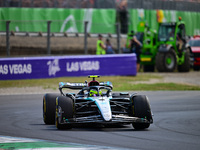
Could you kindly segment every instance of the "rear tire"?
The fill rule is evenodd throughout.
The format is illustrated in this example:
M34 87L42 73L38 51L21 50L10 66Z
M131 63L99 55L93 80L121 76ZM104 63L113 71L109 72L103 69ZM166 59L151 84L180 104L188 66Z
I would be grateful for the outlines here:
M144 118L148 120L150 122L148 123L132 123L133 127L136 129L142 129L149 128L150 125L151 124L149 123L153 121L151 111L149 102L147 96L143 95L137 95L132 98L133 107L132 105L133 111L133 116L135 117Z
M50 94L48 93L44 95L43 100L43 120L45 124L50 124L48 125L55 124L55 117L56 103L56 99L59 95L60 97L60 94Z
M73 117L74 112L73 109L73 101L70 97L60 96L56 99L56 127L61 130L67 129L71 129L72 127L72 125L70 124L62 124L64 121L64 119L72 119Z

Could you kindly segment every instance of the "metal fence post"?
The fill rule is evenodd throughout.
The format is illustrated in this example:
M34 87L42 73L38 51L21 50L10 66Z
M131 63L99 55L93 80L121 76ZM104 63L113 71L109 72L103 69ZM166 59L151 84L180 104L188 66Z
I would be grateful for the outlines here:
M34 0L31 0L30 5L31 8L35 7L34 6Z
M51 21L47 21L47 54L50 55L51 54L50 43L50 29L51 25L50 27Z
M120 43L120 24L119 21L116 25L117 33L117 45L118 53L120 54L121 53L120 46L121 48Z
M7 56L10 56L10 30L9 32L10 28L9 27L10 21L6 21L6 50Z
M84 24L84 53L87 54L88 54L87 42L87 38L88 34L87 33L87 29L88 21L85 21Z

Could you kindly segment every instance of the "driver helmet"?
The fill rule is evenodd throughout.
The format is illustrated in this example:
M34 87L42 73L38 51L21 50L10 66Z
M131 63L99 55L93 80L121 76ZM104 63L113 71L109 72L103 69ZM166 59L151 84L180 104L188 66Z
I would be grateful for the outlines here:
M91 98L92 97L96 97L98 95L98 91L94 89L91 89L89 94Z
M91 98L92 97L95 97L101 95L102 95L102 91L100 89L99 92L97 90L93 89L91 89L89 94Z

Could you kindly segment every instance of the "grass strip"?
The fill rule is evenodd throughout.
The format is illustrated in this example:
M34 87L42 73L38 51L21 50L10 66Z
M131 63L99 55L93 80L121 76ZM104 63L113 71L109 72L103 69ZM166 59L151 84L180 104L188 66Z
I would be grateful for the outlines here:
M190 85L186 84L170 83L162 83L162 81L163 77L158 75L152 74L140 74L136 76L103 76L98 79L96 79L100 82L106 81L110 81L112 82L114 87L113 90L116 91L131 91L135 90L144 91L168 90L200 90L200 86ZM77 82L84 83L86 79L88 81L92 80L85 77L63 77L59 78L41 79L21 80L1 80L0 83L0 88L4 88L17 87L21 88L22 87L41 87L44 89L52 89L56 91L58 88L58 83L61 82ZM154 82L152 83L148 81L154 79L158 80L158 82ZM147 82L148 83L141 83L143 82Z

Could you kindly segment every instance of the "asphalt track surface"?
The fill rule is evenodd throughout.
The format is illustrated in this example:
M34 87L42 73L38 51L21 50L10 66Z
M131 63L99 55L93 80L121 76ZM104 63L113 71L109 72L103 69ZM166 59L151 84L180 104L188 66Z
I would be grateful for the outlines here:
M179 150L200 150L200 91L156 91L154 92L140 92L137 94L144 94L148 96L154 116L154 122L147 130L135 130L130 124L122 127L116 126L107 128L99 127L87 127L89 126L73 128L72 130L58 131L54 125L46 125L43 123L42 112L42 99L43 95L39 94L29 95L0 95L0 135L18 137L22 137L55 141L73 143L114 147L121 149L127 148L128 149L148 149Z

